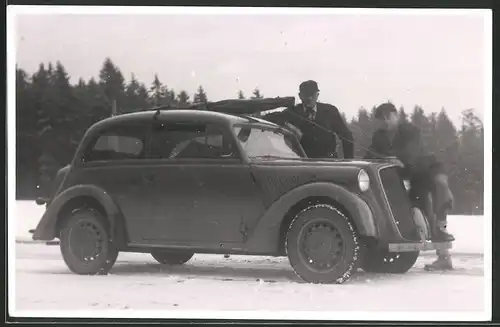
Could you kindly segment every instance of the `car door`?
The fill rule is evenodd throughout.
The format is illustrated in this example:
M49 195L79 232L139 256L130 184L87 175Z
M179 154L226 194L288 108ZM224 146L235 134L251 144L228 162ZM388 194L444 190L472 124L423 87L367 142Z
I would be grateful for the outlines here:
M149 215L149 200L152 186L144 182L144 169L143 162L145 156L150 127L145 123L119 123L102 130L88 146L77 167L78 173L72 175L77 176L75 180L69 182L74 185L81 184L96 185L108 193L118 206L124 216L129 238L132 242L137 240L147 232L141 223L145 215Z
M156 192L154 198L154 224L156 228L155 241L165 244L178 244L224 246L243 243L248 225L255 221L262 215L264 208L262 200L248 166L243 163L223 126L207 125L190 122L180 122L166 126L164 130L153 133L151 141L158 144L152 146L152 153L163 152L157 160L149 169L153 178ZM158 146L160 150L153 150Z

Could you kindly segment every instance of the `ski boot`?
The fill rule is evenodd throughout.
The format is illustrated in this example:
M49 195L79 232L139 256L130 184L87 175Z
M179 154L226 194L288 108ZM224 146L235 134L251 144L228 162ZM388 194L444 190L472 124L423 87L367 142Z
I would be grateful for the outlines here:
M427 271L440 271L453 270L454 268L452 262L450 253L447 251L437 251L438 259L433 262L430 264L425 265L424 268Z
M455 239L453 235L449 233L448 233L446 229L447 225L445 220L438 220L437 219L435 228L431 238L432 242L453 242Z

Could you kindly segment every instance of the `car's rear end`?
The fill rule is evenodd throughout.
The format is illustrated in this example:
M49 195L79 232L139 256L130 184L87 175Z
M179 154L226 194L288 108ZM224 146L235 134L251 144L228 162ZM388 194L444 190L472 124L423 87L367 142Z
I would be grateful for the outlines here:
M45 205L47 208L57 195L61 192L61 188L63 185L65 179L69 172L71 168L71 163L58 170L50 186L43 195L36 198L36 205ZM32 234L35 234L36 229L32 229L28 231ZM52 244L52 242L47 242L47 244Z
M36 203L39 205L44 205L48 206L54 198L59 192L60 187L61 187L63 182L71 168L71 165L69 164L58 170L51 184L49 189L41 196L36 198Z

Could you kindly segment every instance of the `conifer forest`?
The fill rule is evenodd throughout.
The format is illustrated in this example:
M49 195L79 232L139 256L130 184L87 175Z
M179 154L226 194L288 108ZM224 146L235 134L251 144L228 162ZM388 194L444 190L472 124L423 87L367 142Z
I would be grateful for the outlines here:
M126 79L111 59L107 58L100 69L97 79L84 80L80 78L76 84L71 84L69 76L62 63L40 64L38 69L32 76L20 67L16 67L16 199L34 199L43 185L49 184L57 170L69 163L85 131L94 123L112 115L114 107L116 115L167 104L183 106L195 102L210 102L210 95L206 93L202 85L195 90L176 90L169 88L169 80L162 80L156 74L152 81L139 81L133 74ZM400 119L410 121L422 129L426 151L436 154L445 164L450 180L450 185L455 198L453 214L466 215L483 215L484 169L484 135L482 122L472 109L456 108L444 108L439 112L426 112L424 108L416 105L412 108L399 108ZM373 110L377 104L373 104L373 108L359 108L357 115L348 121L349 126L355 137L356 158L362 158L370 143L375 126L373 119ZM242 90L235 93L234 98L259 98L264 97L265 90L254 89L248 95ZM461 110L461 126L455 126L449 118L445 110ZM287 96L266 94L267 97Z

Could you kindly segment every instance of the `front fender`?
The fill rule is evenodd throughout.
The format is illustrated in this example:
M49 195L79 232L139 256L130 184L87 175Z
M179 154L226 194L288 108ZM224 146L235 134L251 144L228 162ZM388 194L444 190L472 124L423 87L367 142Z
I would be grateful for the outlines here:
M358 196L341 186L331 183L321 182L303 185L296 188L282 196L272 204L260 220L247 242L247 248L252 251L259 252L277 251L279 247L280 229L282 221L288 212L294 205L303 200L312 197L327 197L341 204L347 211L347 213L352 220L359 234L363 236L378 236L378 231L373 216L373 214L367 203Z
M126 237L124 219L123 215L118 206L109 194L101 188L91 185L77 185L67 189L56 196L47 208L38 225L33 235L33 240L42 240L47 241L52 240L58 236L56 228L58 216L61 210L67 202L83 196L93 198L103 206L106 212L110 224L111 236L115 243L120 246L126 244Z

